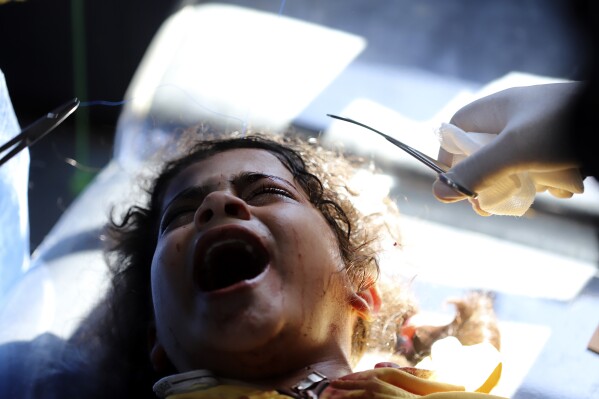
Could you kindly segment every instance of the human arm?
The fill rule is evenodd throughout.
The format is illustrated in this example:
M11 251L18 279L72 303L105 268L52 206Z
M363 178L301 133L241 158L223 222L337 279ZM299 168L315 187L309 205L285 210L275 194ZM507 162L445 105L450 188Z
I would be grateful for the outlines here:
M492 137L491 141L466 157L454 154L449 151L460 153L460 149L455 149L443 144L439 154L440 161L452 166L446 174L449 178L478 193L480 197L470 200L476 212L486 216L492 214L498 201L505 200L509 190L501 190L501 182L511 185L517 175L523 178L513 186L528 182L534 185L532 194L546 190L556 197L567 198L583 191L582 179L579 168L580 164L575 155L571 145L569 123L572 101L584 85L578 82L569 82L510 88L472 102L458 111L451 120L451 124L465 132L467 137L478 137L471 132L487 134L485 139ZM437 179L433 186L433 193L441 202L456 202L467 198ZM492 200L485 203L486 196ZM454 127L444 126L449 129Z

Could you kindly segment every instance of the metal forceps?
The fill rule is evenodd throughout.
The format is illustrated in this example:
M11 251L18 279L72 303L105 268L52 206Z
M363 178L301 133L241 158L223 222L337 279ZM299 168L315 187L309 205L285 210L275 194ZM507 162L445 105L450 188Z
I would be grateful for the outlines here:
M29 147L49 133L59 125L76 110L80 103L77 97L51 111L28 126L24 129L16 136L4 144L0 148L0 155L8 151L0 160L0 166L1 166L25 148Z
M366 128L380 135L390 142L406 152L432 169L439 174L439 179L455 190L469 197L473 198L477 198L477 193L470 190L446 176L445 174L450 168L450 167L409 146L398 140L386 134L360 122L356 121L352 119L330 114L327 114L329 117L347 122Z

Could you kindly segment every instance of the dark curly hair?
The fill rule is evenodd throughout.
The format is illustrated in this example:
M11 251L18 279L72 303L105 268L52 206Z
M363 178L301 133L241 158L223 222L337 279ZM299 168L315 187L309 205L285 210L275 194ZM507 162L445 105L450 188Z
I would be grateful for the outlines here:
M107 260L112 276L112 283L106 296L83 324L76 337L89 341L92 336L97 348L96 359L97 374L102 380L102 390L112 397L151 396L151 386L161 375L155 372L150 364L147 340L148 328L153 321L150 276L150 266L158 238L160 207L167 187L172 178L188 166L222 152L235 149L258 149L268 151L279 159L306 193L311 203L320 211L335 234L349 278L356 290L362 290L374 283L378 275L377 246L378 227L368 216L360 214L350 201L352 193L347 183L351 171L363 161L357 158L351 158L323 148L313 140L303 140L296 136L256 134L206 138L207 133L195 131L179 141L178 156L164 163L146 191L148 198L146 205L132 205L120 219L112 215L106 228ZM357 361L365 349L369 330L367 321L360 319L355 326L353 334L352 360ZM166 372L177 372L173 369Z

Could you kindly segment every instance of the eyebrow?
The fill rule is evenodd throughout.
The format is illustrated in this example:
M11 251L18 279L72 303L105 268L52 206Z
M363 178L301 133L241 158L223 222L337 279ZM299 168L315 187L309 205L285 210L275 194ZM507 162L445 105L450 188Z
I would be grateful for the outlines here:
M233 176L232 178L228 180L235 188L242 187L256 182L260 180L267 179L279 182L293 189L296 193L301 194L297 188L290 182L282 177L256 172L245 171ZM184 189L178 193L162 208L162 212L168 209L175 202L183 200L196 200L204 197L212 191L214 191L216 184L206 184L208 185L191 186Z

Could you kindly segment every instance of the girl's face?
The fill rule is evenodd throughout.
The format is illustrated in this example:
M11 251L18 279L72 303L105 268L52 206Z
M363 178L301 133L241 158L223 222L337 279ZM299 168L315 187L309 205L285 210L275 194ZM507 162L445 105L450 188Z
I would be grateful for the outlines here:
M155 350L163 350L178 371L205 368L229 376L254 377L296 369L323 359L348 359L354 320L351 300L353 293L344 269L335 236L320 212L314 208L291 174L276 157L267 151L255 149L236 149L220 153L186 168L169 183L162 206L160 232L151 267L151 283L156 325Z

